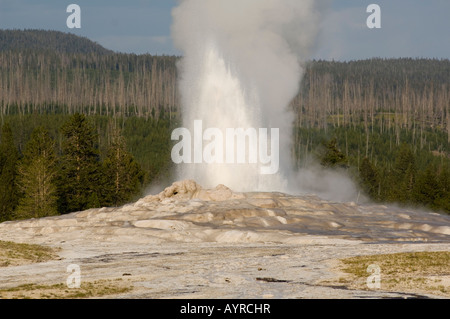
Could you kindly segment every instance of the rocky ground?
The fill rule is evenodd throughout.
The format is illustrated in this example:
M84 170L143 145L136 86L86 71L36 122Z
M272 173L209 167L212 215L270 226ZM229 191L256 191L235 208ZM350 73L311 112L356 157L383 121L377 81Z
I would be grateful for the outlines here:
M383 289L382 276L380 289L357 288L341 284L340 278L345 275L337 268L339 259L353 256L425 251L450 251L450 216L377 205L360 205L325 201L309 195L296 196L279 193L236 193L222 185L212 189L204 189L193 181L182 181L173 184L158 195L148 196L134 203L116 208L93 209L61 216L0 223L0 240L42 245L56 249L57 258L37 263L10 264L0 268L0 294L3 298L77 296L70 294L81 288L68 288L67 283L75 274L67 271L70 265L78 265L83 297L128 298L355 298L400 298L417 297L448 298L446 293L416 289L390 291ZM429 274L444 286L448 285L449 273ZM104 287L101 293L89 291L95 285Z

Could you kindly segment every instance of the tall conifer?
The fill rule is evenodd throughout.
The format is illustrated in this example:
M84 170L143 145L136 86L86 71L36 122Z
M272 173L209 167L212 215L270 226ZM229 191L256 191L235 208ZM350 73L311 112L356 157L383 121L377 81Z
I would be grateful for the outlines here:
M61 213L65 213L84 210L89 208L98 207L99 203L100 179L100 170L99 153L96 144L96 134L94 129L88 122L85 116L77 113L72 116L61 128L64 139L62 146L62 155L60 163L59 186L59 208Z
M366 193L368 195L373 199L378 198L379 184L379 179L377 171L375 166L371 163L367 157L363 159L363 160L359 169L360 183L361 187Z
M42 127L38 127L33 132L26 146L23 159L20 163L19 168L18 186L22 193L15 215L18 218L36 218L53 215L57 215L57 197L55 179L57 173L56 162L56 157L54 149L54 143L47 130Z
M390 177L392 185L396 185L396 187L392 189L390 195L390 199L401 203L405 203L409 202L412 198L412 192L414 188L416 177L416 163L415 156L412 150L409 145L403 144L400 148L396 156L394 166Z
M103 163L103 167L105 182L104 192L105 196L106 204L115 206L123 204L132 199L133 196L137 195L142 185L144 176L143 171L132 155L127 150L125 140L116 127L112 135L112 142L108 150L107 156Z
M6 123L2 128L0 144L0 221L10 220L12 216L12 213L16 206L18 201L18 192L16 184L17 171L17 167L19 156L19 154L14 142L12 131L10 126Z

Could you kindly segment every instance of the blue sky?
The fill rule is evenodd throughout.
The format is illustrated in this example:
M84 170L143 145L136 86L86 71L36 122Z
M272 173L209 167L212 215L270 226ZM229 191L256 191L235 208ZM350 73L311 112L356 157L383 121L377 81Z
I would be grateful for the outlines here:
M323 20L322 31L314 58L341 60L349 60L376 57L407 57L450 58L450 0L334 0L331 9ZM177 0L131 0L127 1L111 0L41 0L0 0L0 29L48 29L74 33L91 39L112 50L129 53L174 54L179 54L173 47L170 35L170 27L172 22L171 11L177 4ZM81 29L67 29L66 22L68 15L65 10L70 3L77 3L81 8ZM366 25L367 16L366 9L371 2L381 6L381 29L369 29Z

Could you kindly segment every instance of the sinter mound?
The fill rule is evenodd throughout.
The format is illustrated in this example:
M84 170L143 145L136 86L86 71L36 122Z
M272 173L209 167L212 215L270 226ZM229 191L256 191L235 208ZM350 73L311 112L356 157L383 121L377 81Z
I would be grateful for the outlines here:
M45 241L75 239L84 240L158 242L174 241L179 242L265 242L296 243L315 236L345 240L379 242L393 241L398 242L448 242L450 238L450 216L379 205L362 205L325 201L315 196L305 195L295 195L273 192L236 193L222 184L213 189L204 189L191 179L174 183L159 194L145 197L134 203L118 207L92 209L60 216L9 222L0 224L0 238L28 240L38 241L41 235L45 235Z

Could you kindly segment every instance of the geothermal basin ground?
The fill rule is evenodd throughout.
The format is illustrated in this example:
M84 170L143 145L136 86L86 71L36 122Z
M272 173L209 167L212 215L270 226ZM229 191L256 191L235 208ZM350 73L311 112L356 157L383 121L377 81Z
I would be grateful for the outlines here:
M93 209L59 216L0 223L0 243L22 243L32 251L44 246L49 252L49 257L29 260L11 249L0 254L0 298L148 298L159 299L274 298L281 299L304 298L312 299L405 298L450 298L450 216L381 205L363 205L326 201L312 195L294 195L272 192L237 193L222 184L213 189L205 189L193 181L187 180L174 183L158 195L151 195L121 207ZM365 270L370 265L378 266L378 286L372 287L367 279L375 275ZM359 276L348 269L352 267L362 268ZM349 258L361 258L360 262L350 263L345 262ZM78 281L79 285L70 286Z

